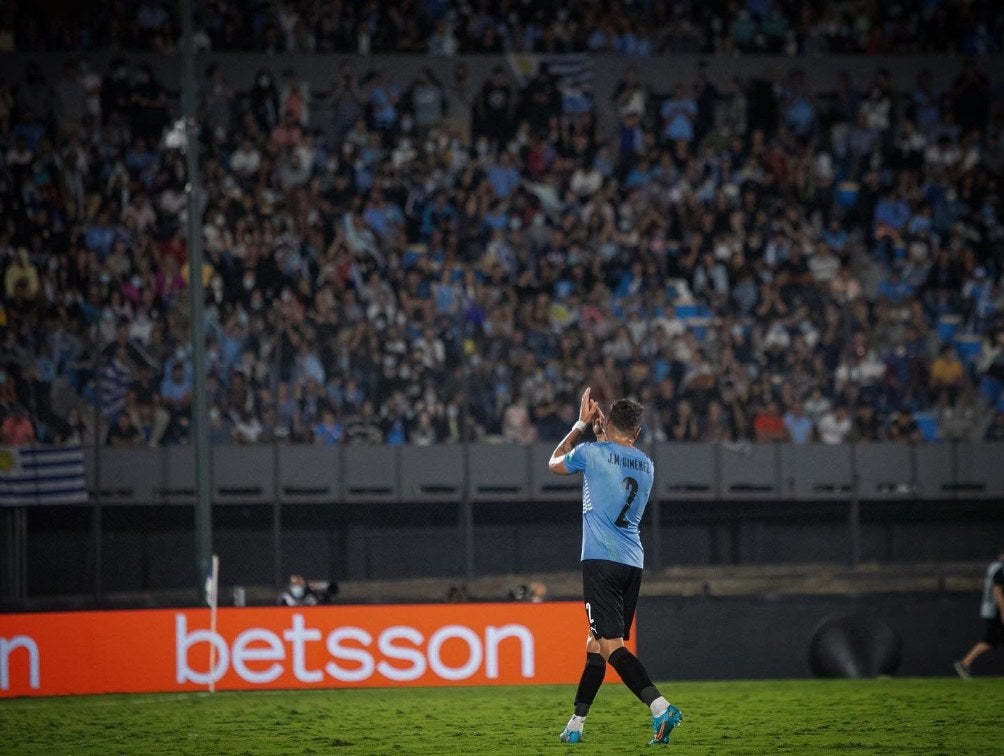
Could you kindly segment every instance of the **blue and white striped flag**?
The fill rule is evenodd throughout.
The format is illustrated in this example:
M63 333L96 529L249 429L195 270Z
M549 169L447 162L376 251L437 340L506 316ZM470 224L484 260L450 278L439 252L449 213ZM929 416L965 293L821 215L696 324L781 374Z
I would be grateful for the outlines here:
M0 447L0 506L9 506L39 504L69 504L86 502L87 496L83 450L81 446L58 447Z

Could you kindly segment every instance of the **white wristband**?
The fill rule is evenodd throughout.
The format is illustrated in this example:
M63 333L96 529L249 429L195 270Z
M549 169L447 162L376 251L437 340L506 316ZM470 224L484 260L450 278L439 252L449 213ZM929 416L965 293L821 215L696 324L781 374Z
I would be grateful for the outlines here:
M573 429L578 430L576 431L582 432L588 427L587 423L580 420L578 420L573 424Z

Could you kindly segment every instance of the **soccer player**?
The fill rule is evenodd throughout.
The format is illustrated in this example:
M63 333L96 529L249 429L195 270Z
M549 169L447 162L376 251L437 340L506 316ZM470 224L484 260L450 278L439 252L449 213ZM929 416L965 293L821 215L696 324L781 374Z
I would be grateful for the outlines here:
M583 470L583 532L581 556L584 600L590 633L587 640L585 665L574 700L574 713L558 738L565 743L580 743L585 719L604 678L607 662L613 666L626 686L651 709L653 736L649 744L668 744L671 732L683 719L680 709L670 704L653 684L641 661L623 644L629 636L642 579L643 555L639 527L653 484L654 467L650 458L634 446L639 434L643 407L635 401L620 398L611 405L608 419L586 389L581 397L578 420L553 452L548 469L564 476ZM598 441L575 445L591 422Z
M1004 551L1002 551L994 562L989 565L985 575L980 614L985 621L984 637L974 645L963 659L954 661L953 665L956 672L962 679L969 679L971 675L971 666L975 660L985 652L1004 644L1004 582Z

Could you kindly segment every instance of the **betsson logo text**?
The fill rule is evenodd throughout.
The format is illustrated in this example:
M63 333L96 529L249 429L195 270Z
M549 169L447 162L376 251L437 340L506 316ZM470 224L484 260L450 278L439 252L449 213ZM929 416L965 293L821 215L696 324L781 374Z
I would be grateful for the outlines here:
M37 690L40 686L40 657L38 644L32 637L25 635L19 635L8 639L0 636L0 691L6 691L10 689L10 675L11 657L14 651L21 649L25 651L30 689Z
M357 626L339 626L323 636L322 629L307 626L303 615L294 613L289 628L282 631L282 636L263 628L249 628L239 633L230 645L219 633L203 629L188 631L186 615L175 614L176 644L176 679L179 684L187 682L203 685L218 682L230 668L246 683L267 685L284 674L288 658L294 678L301 683L322 683L326 674L334 680L351 683L366 681L376 674L395 682L416 680L429 672L449 682L467 680L482 671L489 680L499 678L499 646L506 639L513 638L519 641L521 677L531 679L535 672L533 633L524 625L484 626L483 635L464 625L446 625L435 630L427 639L418 629L405 625L388 626L380 632L375 641L371 633ZM208 643L215 647L215 665L207 671L193 670L189 663L189 650L198 643ZM308 668L307 656L311 645L322 641L330 659L319 668ZM448 664L443 660L443 647L450 640L466 645L462 663Z

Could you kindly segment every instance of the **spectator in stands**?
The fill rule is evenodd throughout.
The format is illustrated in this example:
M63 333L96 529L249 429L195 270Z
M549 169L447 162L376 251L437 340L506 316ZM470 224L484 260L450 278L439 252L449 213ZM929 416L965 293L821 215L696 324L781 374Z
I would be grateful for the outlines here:
M74 134L83 127L88 111L87 93L81 83L76 63L69 59L63 66L63 75L53 88L54 106L54 114L57 120L59 130L64 137L68 137Z
M345 430L346 441L351 444L379 444L383 442L383 431L374 412L373 404L368 400L362 402L357 413L347 419Z
M18 249L13 259L8 265L4 276L5 292L8 299L23 298L28 301L36 298L39 292L39 275L37 269L30 259L28 249L23 247Z
M514 443L526 444L535 442L539 439L537 429L532 423L528 407L521 397L516 396L511 404L505 409L502 426L502 436L503 440Z
M682 398L676 404L675 412L671 416L668 434L669 439L675 441L700 441L702 436L698 415L694 412L692 403L688 399Z
M909 412L893 412L890 419L890 424L887 433L888 441L914 444L922 441L923 437L918 425Z
M784 415L783 420L788 436L792 443L799 444L803 444L812 440L814 430L812 420L805 414L803 402L797 400L792 408L787 411Z
M169 415L169 423L164 439L171 443L179 443L186 439L191 419L192 385L192 377L183 360L176 358L166 372L160 388L160 392L165 408Z
M236 150L233 151L229 159L229 166L239 177L246 178L250 178L257 173L261 165L261 154L257 148L255 148L250 138L245 137L240 142Z
M216 63L209 65L206 71L206 81L202 84L200 110L207 136L217 145L224 145L230 138L229 132L234 114L234 91L226 80L222 68Z
M35 427L24 407L15 403L9 409L0 426L0 444L11 446L26 446L35 442Z
M249 96L250 113L253 118L253 123L262 134L270 134L279 123L281 115L278 91L270 71L262 67L256 74Z
M933 408L937 425L937 438L959 441L978 441L984 436L985 424L981 418L975 389L967 387L953 400L947 390L940 391L935 400Z
M877 416L873 405L866 403L857 406L852 433L855 441L867 443L884 440L885 433Z
M74 405L68 411L65 422L56 432L56 442L66 446L92 446L95 441L91 426L85 421L79 409Z
M693 137L666 141L645 76L625 72L615 122L597 119L591 96L562 69L547 66L520 90L501 65L485 82L464 82L459 101L474 109L472 142L465 142L443 115L444 94L423 74L410 90L395 75L380 74L361 85L346 68L327 97L334 111L327 129L295 69L277 87L264 69L246 91L229 93L219 67L203 88L208 194L214 198L204 226L210 281L209 331L221 354L212 369L225 389L213 393L224 438L246 412L264 422L272 386L278 386L275 414L296 440L308 440L329 403L350 419L367 400L383 439L459 441L456 366L471 372L467 415L491 437L502 437L509 397L520 393L536 409L542 385L561 386L558 396L572 395L581 353L607 355L591 384L612 394L655 395L661 420L651 432L701 438L754 439L754 411L771 399L790 409L800 396L817 428L835 402L875 408L867 424L885 428L893 411L933 410L942 391L942 365L929 377L930 350L944 315L966 336L984 337L984 355L953 384L960 397L979 378L978 408L986 417L1001 394L994 372L1002 261L995 245L993 174L998 147L989 107L972 117L965 104L987 96L978 62L965 68L946 100L930 76L899 92L880 71L863 97L848 75L827 93L809 71L735 81L716 95L707 68L679 84ZM187 293L183 157L159 142L166 92L123 59L112 62L102 81L96 128L62 135L52 122L57 101L37 66L18 84L6 109L11 134L1 150L13 182L0 188L13 221L0 232L0 266L4 274L4 350L16 396L33 414L39 437L59 437L62 415L76 402L97 400L108 423L126 406L155 444L177 441L129 396L144 363L159 396L170 379ZM681 14L662 34L643 34L648 6L586 13L597 20L588 33L549 16L499 25L491 9L459 9L451 24L461 50L494 36L499 49L673 49L703 35L705 49L727 49L731 17L714 33ZM263 12L260 30L237 18L206 27L216 49L247 44L281 50L355 46L357 28L340 9ZM780 5L746 17L750 49L796 48L858 52L877 42L791 17ZM426 50L435 22L417 22L397 36L379 13L367 34L370 50L385 50L407 36L409 49ZM427 417L400 412L386 397L413 384L440 391L423 405ZM281 320L303 336L274 350L268 325ZM153 37L128 29L118 37L127 50ZM936 412L972 412L951 395ZM67 309L59 327L44 314L61 303ZM78 89L67 79L58 83L71 106ZM29 369L51 350L53 368ZM681 314L693 306L702 323Z
M423 139L428 135L431 129L442 122L446 111L446 96L442 86L431 69L427 67L422 69L409 90L410 105L413 115L416 138Z
M152 142L158 141L164 128L168 122L167 96L163 85L155 78L151 66L142 64L137 67L130 95L130 120L133 136Z
M662 123L661 135L664 141L671 144L679 142L691 142L695 136L694 124L697 117L697 103L691 94L686 91L684 85L677 83L672 97L665 100L661 105L660 112Z
M249 410L244 410L234 424L231 431L231 435L234 441L239 444L255 444L260 442L263 436L265 429L258 417Z
M542 441L558 441L563 438L568 426L567 417L563 417L560 413L558 402L539 401L534 410L533 415L538 439Z
M502 145L507 141L512 128L512 120L515 114L516 98L503 66L496 66L488 80L483 85L479 96L475 102L475 114L472 126L472 135L475 142L482 136L486 137L489 143L497 146Z
M162 405L161 395L151 367L142 361L137 368L137 375L130 385L126 401L126 407L133 425L142 430L144 438L149 446L158 446L170 422L170 414Z
M944 391L950 400L954 401L963 387L965 380L965 368L951 344L943 344L940 348L938 356L931 362L929 382L931 392L935 397L940 392Z
M982 345L981 352L977 366L977 373L980 377L979 387L987 402L994 406L1004 399L1004 326L987 334Z
M329 94L331 117L331 124L329 136L331 145L341 145L346 135L359 119L364 117L364 101L357 77L349 66L342 66Z
M823 414L816 427L821 442L828 444L841 444L848 440L852 427L847 405L839 401L832 409Z
M121 448L137 448L143 445L144 441L143 434L137 426L132 423L130 412L123 410L117 414L115 421L108 429L105 443L109 446Z
M128 345L117 341L112 348L112 354L103 360L98 380L102 413L105 420L110 423L125 407L129 388L133 379L133 369L131 360L128 353Z
M769 400L755 413L753 421L753 428L755 440L759 442L781 442L790 440L789 430L786 423L780 412L777 401Z
M345 440L345 431L341 423L337 420L335 412L332 409L328 408L322 412L321 422L314 426L313 431L313 443L318 445L331 446L337 445Z

